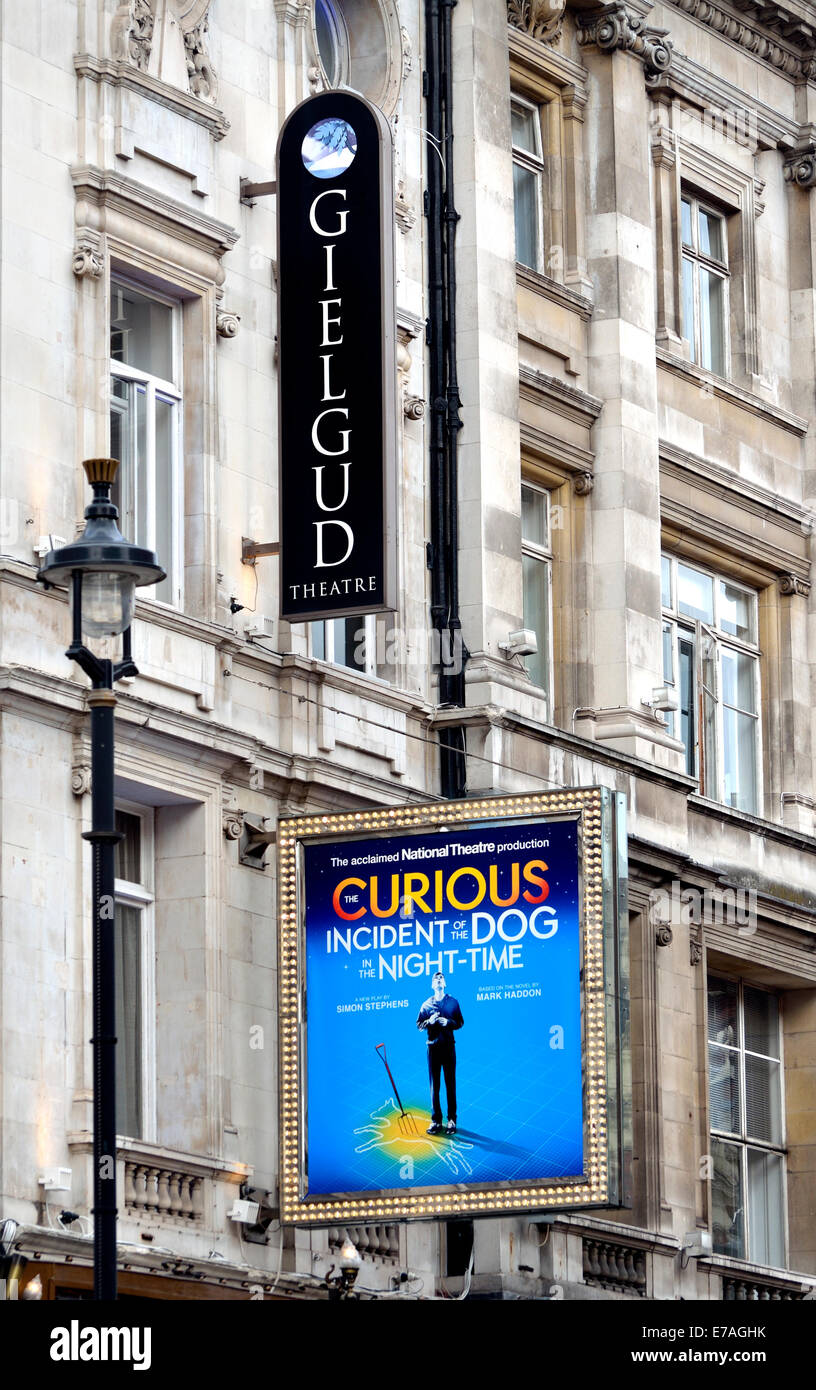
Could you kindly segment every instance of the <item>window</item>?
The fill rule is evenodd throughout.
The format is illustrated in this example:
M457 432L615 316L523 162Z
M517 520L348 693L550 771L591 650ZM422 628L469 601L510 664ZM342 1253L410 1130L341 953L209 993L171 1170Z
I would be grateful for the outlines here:
M371 676L377 676L376 651L376 618L372 615L313 622L309 624L311 652L313 657L352 669Z
M125 836L115 848L115 999L117 1038L116 1057L116 1132L132 1138L151 1138L153 1108L152 1083L153 1028L155 1019L153 853L153 812L141 807L116 810L115 828Z
M729 278L726 227L725 218L689 195L684 195L681 200L682 271L682 335L689 342L692 361L722 377L728 374L728 292Z
M703 794L739 810L758 815L760 804L759 655L757 641L757 594L726 578L694 568L671 556L662 557L663 665L665 683L674 689L680 709L667 715L669 731L684 744L687 774L698 778Z
M327 0L316 0L314 16L318 53L325 72L328 85L333 88L343 85L348 85L349 39L347 25L341 8Z
M547 702L547 718L551 718L551 637L552 623L551 602L552 580L552 557L550 537L550 496L544 489L523 482L521 489L522 559L523 587L523 625L537 633L538 651L525 659L525 664L534 684L541 688Z
M128 540L156 551L168 577L151 590L151 597L178 605L182 602L181 522L183 517L181 455L182 406L179 386L181 363L181 331L179 305L156 295L150 295L122 280L111 280L110 346L111 366L111 453L121 464L112 498L120 510L120 526Z
M311 11L312 40L327 86L331 88L348 87L363 94L387 116L392 116L398 102L403 72L403 41L397 7L389 0L313 0Z
M544 166L542 152L541 116L538 108L518 97L513 97L511 106L516 256L517 262L535 269L542 269L543 227L543 190Z
M776 1267L785 1267L784 1184L785 1186L780 1013L778 997L744 982L710 976L708 982L708 1041L711 1139L713 1248L716 1252Z

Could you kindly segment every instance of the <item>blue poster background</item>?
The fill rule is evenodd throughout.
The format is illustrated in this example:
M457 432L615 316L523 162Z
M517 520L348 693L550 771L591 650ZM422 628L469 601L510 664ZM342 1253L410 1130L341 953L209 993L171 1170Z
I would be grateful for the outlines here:
M577 824L539 821L453 831L304 846L307 1063L307 1190L310 1195L581 1176L583 1169L583 1127ZM432 996L431 977L441 967L448 995L457 999L465 1024L455 1032L458 1115L456 1133L426 1134L431 1118L427 1034L416 1027L420 1008ZM444 895L451 874L462 868L478 870L487 891L483 901L470 910L453 907ZM392 874L425 874L429 889L406 908L403 877L392 885ZM462 905L479 895L480 878L464 872L451 887ZM397 892L402 906L384 918L371 913L371 878L377 876L376 907L387 910ZM506 901L514 895L513 864L518 865L518 897L509 909L490 902L490 892ZM401 1114L378 1044L382 1044L407 1120ZM350 921L339 916L336 907L347 913L364 913ZM363 880L339 891L347 878Z

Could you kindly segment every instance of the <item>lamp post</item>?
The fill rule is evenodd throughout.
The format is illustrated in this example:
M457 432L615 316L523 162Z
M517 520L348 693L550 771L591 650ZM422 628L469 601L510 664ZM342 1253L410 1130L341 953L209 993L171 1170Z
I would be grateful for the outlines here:
M88 459L82 464L95 496L85 511L86 528L76 541L48 553L37 577L47 585L69 585L72 616L72 639L66 655L80 666L93 684L87 700L91 711L92 829L82 836L93 844L93 1019L94 1133L93 1138L94 1296L98 1301L117 1298L116 1239L116 1078L115 991L115 845L122 837L115 827L114 798L114 681L139 673L131 657L131 625L136 587L157 583L166 576L153 552L126 541L117 526L118 510L109 495L119 466L118 459ZM83 643L83 634L90 639L122 635L122 661L97 658Z
M329 1269L325 1281L330 1301L342 1301L355 1299L359 1296L353 1291L362 1263L358 1251L348 1235L341 1248L339 1258L339 1271L335 1274L333 1264Z

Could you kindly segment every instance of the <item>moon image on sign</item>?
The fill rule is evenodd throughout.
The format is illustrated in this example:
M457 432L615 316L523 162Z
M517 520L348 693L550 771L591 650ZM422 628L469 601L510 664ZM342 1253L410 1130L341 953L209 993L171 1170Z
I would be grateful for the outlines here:
M303 141L301 153L305 168L316 178L331 179L341 176L348 168L354 159L357 151L357 136L351 125L343 119L329 118L320 121L310 128Z

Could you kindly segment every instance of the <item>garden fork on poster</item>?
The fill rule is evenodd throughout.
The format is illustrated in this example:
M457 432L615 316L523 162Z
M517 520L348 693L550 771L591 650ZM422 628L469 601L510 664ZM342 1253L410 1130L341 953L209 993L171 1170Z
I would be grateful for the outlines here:
M400 1113L398 1124L401 1133L405 1135L415 1135L419 1133L414 1117L404 1109L391 1071L387 1061L385 1044L377 1044L375 1049L385 1066L396 1100Z

